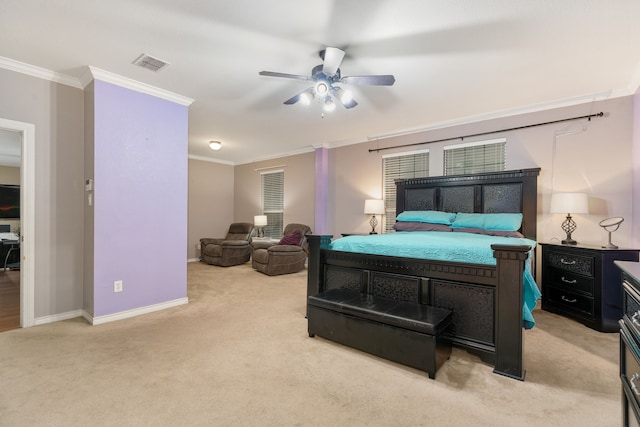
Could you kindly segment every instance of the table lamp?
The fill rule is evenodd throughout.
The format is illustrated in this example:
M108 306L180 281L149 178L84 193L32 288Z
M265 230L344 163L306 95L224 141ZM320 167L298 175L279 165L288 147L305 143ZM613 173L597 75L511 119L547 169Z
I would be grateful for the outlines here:
M264 237L263 227L267 225L267 216L265 215L256 215L258 216L254 216L254 226L258 227L258 237Z
M372 199L365 200L364 213L368 215L373 215L369 222L373 230L368 234L377 234L375 228L378 223L375 215L377 214L381 215L385 213L384 204L384 200Z
M577 243L570 235L576 230L577 226L575 222L571 217L571 213L588 213L588 195L585 193L553 193L551 197L551 202L550 213L560 213L567 214L566 218L562 223L561 227L566 234L566 239L562 240L562 244L571 245L576 245Z

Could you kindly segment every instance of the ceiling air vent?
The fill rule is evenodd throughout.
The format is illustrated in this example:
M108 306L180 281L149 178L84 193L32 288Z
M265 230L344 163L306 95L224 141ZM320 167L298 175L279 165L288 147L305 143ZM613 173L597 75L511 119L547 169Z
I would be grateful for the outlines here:
M146 54L141 54L137 59L133 61L133 64L152 71L157 72L170 64L164 61L150 56Z

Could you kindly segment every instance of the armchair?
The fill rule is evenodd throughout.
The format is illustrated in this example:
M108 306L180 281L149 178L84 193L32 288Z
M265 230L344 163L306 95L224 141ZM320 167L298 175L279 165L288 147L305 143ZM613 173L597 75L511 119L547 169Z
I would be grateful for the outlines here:
M284 237L277 243L271 243L257 240L251 242L252 252L252 267L260 272L271 276L298 272L304 268L307 255L307 244L306 235L311 233L310 227L306 225L293 223L287 225L284 230Z
M208 264L226 267L246 263L251 258L251 249L250 242L255 232L253 224L249 223L232 223L225 238L204 238L200 239L201 245L201 260Z

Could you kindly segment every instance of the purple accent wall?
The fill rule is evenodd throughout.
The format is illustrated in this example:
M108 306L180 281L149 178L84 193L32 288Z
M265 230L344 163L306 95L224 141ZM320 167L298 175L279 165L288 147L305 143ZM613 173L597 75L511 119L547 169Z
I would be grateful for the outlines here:
M328 229L328 174L329 154L327 148L318 148L315 152L315 209L315 234L326 234Z
M95 123L94 130L94 317L98 317L175 300L186 297L187 223L188 107L159 98L96 80L94 102ZM123 292L113 293L113 283L117 280L123 280Z

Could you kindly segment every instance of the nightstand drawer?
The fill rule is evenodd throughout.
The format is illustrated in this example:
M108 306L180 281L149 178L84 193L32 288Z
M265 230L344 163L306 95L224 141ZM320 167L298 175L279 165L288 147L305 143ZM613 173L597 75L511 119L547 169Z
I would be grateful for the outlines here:
M550 251L548 254L548 265L554 267L564 270L573 272L593 277L594 275L594 261L593 257L562 253Z
M546 301L550 304L575 313L590 317L593 317L594 313L594 306L593 299L580 294L553 287L549 287L547 290Z
M548 272L549 276L548 278L553 284L567 288L572 291L583 292L591 296L593 293L593 278L583 276L570 271L553 268L549 268Z

